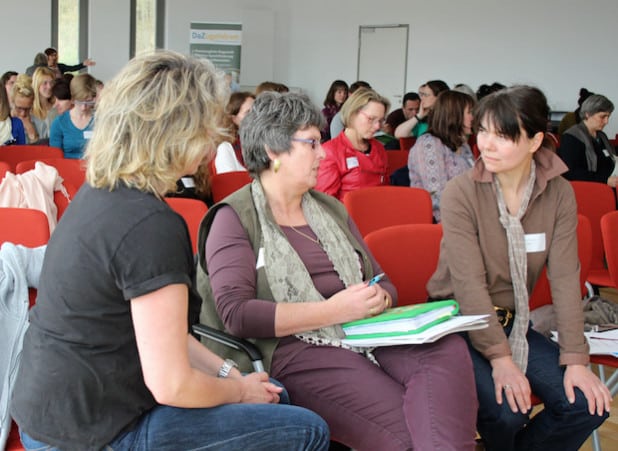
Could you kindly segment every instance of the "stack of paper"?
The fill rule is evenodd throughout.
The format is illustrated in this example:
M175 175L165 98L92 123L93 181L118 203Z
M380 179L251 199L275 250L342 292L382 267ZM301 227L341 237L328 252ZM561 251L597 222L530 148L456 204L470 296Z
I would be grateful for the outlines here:
M382 314L373 317L347 323L342 325L346 338L342 341L350 346L369 347L432 342L445 335L460 331L478 329L487 327L487 315L455 316L459 309L457 302L452 300L418 304L385 310Z
M610 355L614 357L618 357L618 329L601 332L585 332L584 334L588 341L590 348L590 355ZM552 331L552 339L557 342L558 340L558 334L556 331Z

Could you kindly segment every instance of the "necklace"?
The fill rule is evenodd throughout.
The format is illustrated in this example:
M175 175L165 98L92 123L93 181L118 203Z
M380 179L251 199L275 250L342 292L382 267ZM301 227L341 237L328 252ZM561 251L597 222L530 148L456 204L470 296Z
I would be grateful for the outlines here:
M295 232L300 235L311 241L321 247L322 247L322 244L320 240L318 239L313 238L309 235L297 229L293 226L290 225L289 227Z

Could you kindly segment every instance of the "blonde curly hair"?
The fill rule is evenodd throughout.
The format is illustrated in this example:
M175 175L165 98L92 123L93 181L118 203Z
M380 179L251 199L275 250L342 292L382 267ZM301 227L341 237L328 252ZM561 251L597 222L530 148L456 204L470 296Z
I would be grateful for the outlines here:
M222 73L217 72L210 62L189 57L170 51L159 51L137 57L129 62L113 80L106 85L96 109L94 131L85 153L87 164L87 180L93 187L113 190L119 183L160 196L175 189L177 179L196 169L199 164L211 159L224 131L222 124L228 92Z

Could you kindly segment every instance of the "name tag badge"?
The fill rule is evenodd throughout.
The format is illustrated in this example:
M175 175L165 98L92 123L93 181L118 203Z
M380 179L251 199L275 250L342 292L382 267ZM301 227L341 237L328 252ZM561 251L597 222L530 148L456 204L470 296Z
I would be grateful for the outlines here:
M84 130L83 135L84 139L88 140L92 138L93 134L93 131L89 130L85 131Z
M610 154L608 150L607 149L603 149L603 153L605 157L610 157Z
M546 240L545 233L537 233L533 234L525 234L525 248L527 253L541 252L545 251L546 247Z
M259 248L256 265L256 270L259 269L264 266L265 262L264 261L264 248Z
M359 166L359 163L357 157L348 157L350 158L346 158L346 165L348 169L352 169Z
M184 176L186 177L181 177L181 179L182 183L185 188L195 188L195 182L193 177L191 176Z

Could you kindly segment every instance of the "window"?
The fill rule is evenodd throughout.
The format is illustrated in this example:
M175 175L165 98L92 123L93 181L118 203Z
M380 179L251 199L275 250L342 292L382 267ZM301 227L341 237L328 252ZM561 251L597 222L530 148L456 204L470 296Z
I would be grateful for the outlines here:
M59 61L71 65L76 64L84 60L87 56L87 49L88 35L87 37L88 0L52 0L52 46L58 49L59 57Z
M164 4L164 0L131 0L131 46L130 53L131 57L145 51L151 51L162 46Z

